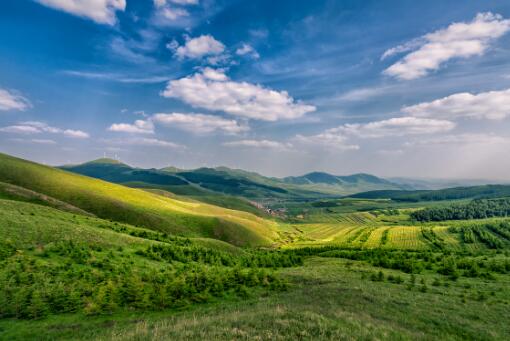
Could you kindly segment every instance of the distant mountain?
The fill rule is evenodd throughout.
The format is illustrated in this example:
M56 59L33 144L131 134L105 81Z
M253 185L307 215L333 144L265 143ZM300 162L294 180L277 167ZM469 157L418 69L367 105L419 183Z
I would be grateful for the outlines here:
M408 202L431 201L466 199L494 198L505 197L510 197L510 185L485 185L481 186L459 187L436 190L418 190L410 191L384 190L372 191L354 194L349 196L353 198L374 199L390 199L396 201Z
M425 179L403 178L389 178L388 180L399 185L406 186L410 189L421 190L435 190L458 187L465 187L480 186L493 183L508 184L508 181L497 181L486 179Z
M372 190L396 190L413 189L406 185L394 183L390 181L369 174L361 173L345 176L338 176L323 172L312 172L302 176L282 178L282 181L287 184L297 185L304 189L322 192L330 194L343 195Z
M146 169L134 168L115 160L107 159L98 159L84 164L60 167L66 170L112 182L118 183L133 187L153 189L162 189L178 195L183 195L198 200L226 207L250 211L257 210L248 201L287 200L308 200L343 195L372 190L389 189L409 189L404 185L396 184L384 179L368 174L357 174L346 176L337 176L322 172L313 172L299 177L276 178L266 177L254 172L225 167L207 168L201 168L190 170L184 170L174 167L168 167L160 169Z
M302 176L294 177L287 177L282 180L287 183L298 184L316 184L339 185L366 184L373 184L385 186L390 186L396 188L400 187L398 185L387 180L377 177L373 175L361 173L347 176L337 176L322 172L312 172Z

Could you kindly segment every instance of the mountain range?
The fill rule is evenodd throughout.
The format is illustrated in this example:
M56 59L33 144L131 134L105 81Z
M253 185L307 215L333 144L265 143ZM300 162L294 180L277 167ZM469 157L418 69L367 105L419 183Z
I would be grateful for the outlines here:
M132 187L142 188L163 189L178 195L183 195L203 201L222 205L218 200L228 201L233 198L242 198L246 201L255 201L297 199L313 199L336 196L342 196L362 192L376 190L406 190L415 188L405 184L399 184L373 175L360 173L346 176L337 176L322 172L314 172L299 176L280 178L262 176L258 173L225 167L207 168L201 168L186 170L170 167L159 169L149 169L135 168L116 160L104 158L77 165L67 165L59 168L72 172Z

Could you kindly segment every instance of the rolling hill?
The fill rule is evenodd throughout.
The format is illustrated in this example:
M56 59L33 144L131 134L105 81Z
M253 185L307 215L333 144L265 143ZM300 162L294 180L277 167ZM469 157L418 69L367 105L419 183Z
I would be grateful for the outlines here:
M275 223L249 213L226 209L202 203L184 201L138 189L131 188L76 174L13 157L0 153L0 182L7 184L3 186L3 196L14 195L20 196L19 192L26 190L27 201L39 200L48 203L53 202L53 208L58 203L62 203L102 218L148 228L162 232L189 237L199 237L219 239L237 245L269 245L278 237ZM123 164L111 163L116 167L123 167ZM17 188L18 194L13 194L12 188Z
M336 176L320 172L310 173L299 177L275 178L266 177L259 174L238 169L231 169L227 167L207 168L201 168L190 170L184 170L173 167L168 167L161 169L138 169L111 159L100 159L78 165L64 166L60 168L73 172L133 187L164 189L178 195L183 195L198 200L230 208L239 209L253 212L254 208L245 199L250 201L279 200L295 200L312 199L343 195L372 190L393 189L391 190L409 189L409 186L396 184L369 174L357 174L346 176Z
M371 191L354 194L349 196L353 198L368 199L391 199L395 201L409 202L428 201L454 200L459 199L470 199L491 198L506 197L510 196L510 185L485 185L481 186L459 187L436 190L422 190L410 191L388 190Z

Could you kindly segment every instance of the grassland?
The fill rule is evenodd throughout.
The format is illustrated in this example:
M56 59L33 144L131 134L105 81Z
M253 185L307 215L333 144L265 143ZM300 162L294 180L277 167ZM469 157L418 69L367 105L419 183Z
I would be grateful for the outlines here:
M145 227L163 232L190 237L203 237L219 239L235 245L269 245L277 238L276 225L272 222L249 213L226 209L211 205L195 202L190 202L179 200L86 177L1 154L0 155L0 181L12 185L37 193L54 201L61 201L102 218Z
M236 298L196 306L183 310L137 314L128 312L105 316L87 317L76 315L57 316L38 321L0 321L0 330L4 339L15 340L29 339L48 340L68 339L83 340L134 340L153 339L168 340L183 339L192 340L217 339L240 340L266 339L283 340L328 340L351 339L408 340L505 340L510 335L509 314L509 277L500 276L497 281L484 281L468 278L451 281L442 276L426 273L415 275L403 275L400 271L383 270L384 280L370 281L370 276L379 272L379 268L362 263L341 259L319 258L309 258L304 267L284 269L280 273L292 283L288 292L254 295L242 299ZM400 276L403 282L398 284L387 278Z
M448 206L449 202L401 203L377 199L335 199L335 202L290 202L285 216L272 220L185 199L163 190L146 190L127 188L0 155L0 340L7 340L75 340L216 339L241 340L264 339L287 340L373 339L390 340L507 340L510 335L510 218L500 218L420 222L412 219L413 212L423 207Z

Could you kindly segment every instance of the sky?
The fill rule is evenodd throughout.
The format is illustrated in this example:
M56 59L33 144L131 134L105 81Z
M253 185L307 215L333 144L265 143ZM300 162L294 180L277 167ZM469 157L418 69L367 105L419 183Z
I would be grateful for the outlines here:
M143 168L172 166L187 168L226 166L254 171L271 176L299 175L312 171L324 171L339 175L362 172L387 177L439 178L510 180L510 3L506 0L375 1L319 0L310 1L172 0L7 0L0 2L0 152L52 165L74 164L106 156Z

